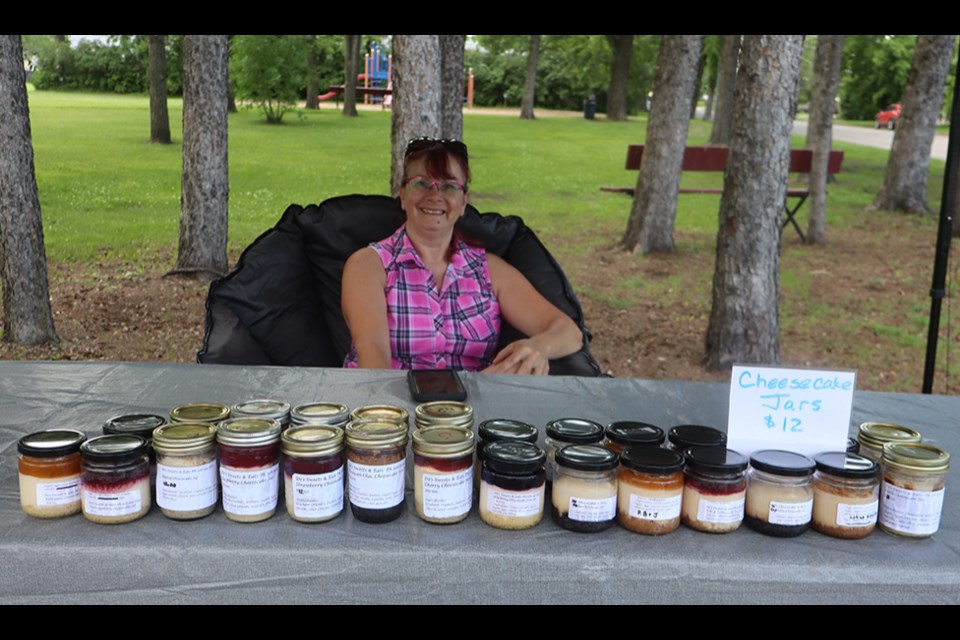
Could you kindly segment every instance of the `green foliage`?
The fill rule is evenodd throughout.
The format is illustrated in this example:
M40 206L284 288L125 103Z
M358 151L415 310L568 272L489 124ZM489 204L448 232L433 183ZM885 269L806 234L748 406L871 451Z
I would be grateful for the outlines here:
M301 95L301 91L306 82L307 44L303 36L283 35L265 35L247 36L239 35L231 38L230 75L235 84L236 98L256 103L261 109L268 123L280 124L285 114L296 110L295 102Z
M839 91L842 118L871 121L877 112L889 104L900 101L912 60L917 36L903 35L858 35L845 38L843 66Z

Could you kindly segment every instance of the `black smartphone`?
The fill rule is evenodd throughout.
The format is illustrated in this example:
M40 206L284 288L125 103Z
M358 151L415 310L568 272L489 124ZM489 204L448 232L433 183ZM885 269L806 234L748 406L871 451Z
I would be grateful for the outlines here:
M455 370L445 369L408 370L407 379L411 394L414 400L420 402L428 402L444 400L452 400L461 401L466 400L467 394L458 374Z

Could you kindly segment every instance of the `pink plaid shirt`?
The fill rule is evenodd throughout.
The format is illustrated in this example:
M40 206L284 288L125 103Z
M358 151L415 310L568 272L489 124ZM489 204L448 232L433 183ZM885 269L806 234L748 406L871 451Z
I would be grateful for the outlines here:
M493 291L485 250L458 240L443 280L443 290L438 292L434 276L422 261L406 233L404 224L388 239L369 245L378 253L386 273L385 289L392 369L436 369L479 370L489 366L496 353L501 321L500 307ZM357 367L357 357L354 345L344 360L344 367Z

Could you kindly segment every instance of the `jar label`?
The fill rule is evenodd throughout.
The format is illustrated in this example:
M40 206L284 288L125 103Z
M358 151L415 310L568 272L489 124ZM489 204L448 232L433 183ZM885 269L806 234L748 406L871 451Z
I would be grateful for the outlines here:
M461 471L445 474L431 474L425 473L419 474L422 485L422 500L423 512L426 517L440 519L460 516L470 511L472 504L473 482L473 467L471 466Z
M216 460L197 466L170 466L157 463L156 492L157 504L162 508L174 511L195 511L205 509L216 503L218 485Z
M61 480L54 482L38 482L36 486L36 502L38 507L57 506L77 503L80 499L80 477L76 476L68 480Z
M393 463L384 465L363 465L348 459L348 470L349 494L350 502L357 507L368 509L384 509L393 507L403 502L405 483L405 459Z
M536 516L542 513L544 494L543 486L523 491L505 491L487 484L486 507L491 513L503 516L517 518Z
M662 521L674 520L681 515L682 494L663 498L651 497L631 494L629 500L628 513L630 517L647 520Z
M220 470L224 511L237 515L259 515L276 508L278 496L279 464L275 464L270 466L252 469L235 469L221 465Z
M337 515L343 508L344 493L343 484L343 465L328 473L312 474L303 474L293 473L292 480L294 515L299 518L322 518Z
M572 520L586 522L599 522L611 520L615 517L617 497L615 495L608 498L592 499L580 498L571 496L569 500L569 506L568 517Z
M773 524L791 526L803 525L809 523L812 517L813 499L803 502L787 502L771 501L769 506L768 517L768 523Z
M929 535L938 531L944 495L944 489L933 491L912 491L890 483L885 480L882 484L881 496L883 505L880 511L880 523L896 531L916 535Z
M727 501L713 501L702 498L698 501L697 520L704 522L723 524L734 524L743 520L745 500L743 496L738 499Z
M855 504L839 503L837 506L837 525L844 527L867 527L875 525L877 518L879 501L875 501L865 504Z
M138 482L133 489L117 493L100 493L87 490L83 490L83 509L88 515L107 517L113 517L139 513L142 508L142 493Z

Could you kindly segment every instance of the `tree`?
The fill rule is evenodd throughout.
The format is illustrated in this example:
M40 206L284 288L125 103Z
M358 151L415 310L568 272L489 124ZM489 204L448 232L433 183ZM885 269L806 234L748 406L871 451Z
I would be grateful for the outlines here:
M342 116L357 117L356 100L357 77L359 70L361 35L344 35L344 71L345 81L343 98L344 102Z
M811 244L826 244L826 199L828 176L828 163L832 140L832 127L843 52L844 35L819 35L817 40L806 146L813 150L809 180L809 220L806 241Z
M304 55L302 37L286 35L247 36L237 35L231 40L231 74L236 83L236 97L257 103L263 112L267 122L273 124L280 124L285 114L296 109L296 102L306 79L306 59Z
M167 105L167 84L165 35L148 35L149 57L149 78L151 143L171 144L171 138Z
M181 207L178 258L172 274L188 274L200 279L211 279L225 274L228 268L226 252L229 192L227 130L228 82L228 40L226 35L188 35L184 37L183 160Z
M607 100L606 116L608 120L617 121L627 121L628 107L627 99L630 68L633 55L633 35L606 35L613 54Z
M714 105L714 122L708 144L713 145L729 145L732 134L731 130L737 78L737 68L740 49L741 35L724 35L718 71L717 87Z
M867 209L927 213L931 213L926 196L930 152L943 95L944 87L956 39L956 35L919 35L917 39L914 55L903 96L902 107L886 169L884 183L876 199Z
M441 121L442 137L449 138L462 139L463 135L462 128L463 78L465 35L439 35L439 39L441 54L441 83L442 87L441 104Z
M319 91L317 69L318 63L316 46L317 36L305 36L307 49L307 82L305 108L314 110L319 108L319 102L318 98Z
M839 92L843 118L864 120L873 119L878 110L892 103L901 101L917 38L909 35L852 35L845 38L843 70Z
M744 37L735 97L733 130L720 207L712 303L706 339L706 366L710 369L726 369L736 362L775 363L779 361L779 244L784 195L787 183L792 122L790 115L799 73L802 37L793 35L752 35Z
M539 55L540 35L531 35L528 53L524 86L520 117L522 119L535 119L534 110L537 67Z
M3 340L28 345L58 342L49 297L49 289L40 206L35 175L22 47L19 35L0 35L0 149L0 278L2 282L4 319L3 326Z
M702 38L698 36L663 36L654 77L653 98L647 129L646 144L634 196L633 203L625 234L621 242L625 250L641 253L674 251L673 235L677 198L689 123L689 98L694 86Z

